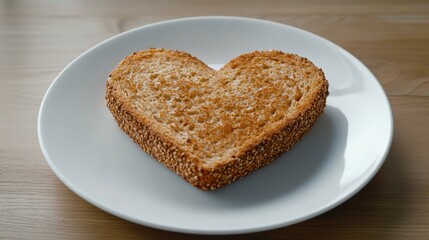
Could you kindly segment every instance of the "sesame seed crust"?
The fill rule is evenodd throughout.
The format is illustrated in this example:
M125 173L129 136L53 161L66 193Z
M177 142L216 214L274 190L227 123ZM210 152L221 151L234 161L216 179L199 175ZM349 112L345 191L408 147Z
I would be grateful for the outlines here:
M305 98L306 102L298 106L293 114L267 126L264 130L243 142L239 149L226 156L222 159L206 165L199 155L193 153L188 146L170 134L166 134L165 126L161 125L151 118L141 113L138 108L129 104L129 99L118 90L124 86L118 85L117 80L123 80L123 69L130 61L130 56L124 59L111 74L106 84L106 97L107 105L119 127L135 142L145 151L174 172L196 187L203 190L214 190L224 186L272 162L284 152L289 150L296 142L300 141L303 135L309 131L324 110L328 93L328 83L321 69L316 68L308 59L294 55L290 55L306 66L313 66L312 71L315 71L320 83L315 90ZM276 57L285 53L276 51L256 52L243 55L229 62L223 69L231 67L246 61L259 54L267 54L271 57ZM170 54L169 50L159 49L151 49L130 55L140 60L149 57L147 53L151 54L165 51ZM171 51L178 54L182 57L188 58L195 64L207 67L204 63L186 53L178 51Z

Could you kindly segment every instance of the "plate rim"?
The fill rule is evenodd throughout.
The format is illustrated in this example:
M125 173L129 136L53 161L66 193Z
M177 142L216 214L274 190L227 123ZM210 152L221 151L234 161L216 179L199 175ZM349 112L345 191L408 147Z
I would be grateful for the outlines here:
M44 95L38 112L37 123L37 132L39 144L44 157L50 168L61 181L73 192L86 201L100 209L113 215L131 222L158 229L176 232L194 234L205 234L216 235L249 233L270 230L292 225L318 216L340 205L355 195L360 191L373 179L385 162L390 151L393 140L394 124L393 113L389 99L380 82L369 69L361 61L348 51L327 39L318 35L303 29L286 24L263 19L233 16L198 16L194 17L175 18L143 25L112 36L85 51L75 58L61 70L49 86ZM387 108L389 123L389 133L386 147L376 163L375 167L370 174L362 181L355 188L342 198L337 201L319 207L319 209L292 221L288 221L276 224L269 224L258 227L241 228L233 230L229 229L225 230L199 229L176 227L168 225L163 225L140 219L124 214L97 201L88 196L75 186L57 169L44 144L42 129L43 114L48 96L53 90L55 86L63 74L72 66L82 58L97 48L114 39L122 37L133 32L142 31L147 28L160 26L166 24L189 21L197 21L200 20L224 20L241 21L257 23L262 23L287 27L302 33L308 34L321 40L333 45L351 58L365 68L372 78L376 80L375 82L387 104Z

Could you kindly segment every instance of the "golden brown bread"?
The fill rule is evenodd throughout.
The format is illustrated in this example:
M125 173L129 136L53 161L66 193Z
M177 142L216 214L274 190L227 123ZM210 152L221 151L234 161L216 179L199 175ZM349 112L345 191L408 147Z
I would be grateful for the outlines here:
M148 49L127 56L111 73L106 84L106 95L107 105L119 126L123 130L148 153L196 187L205 190L213 190L230 183L265 165L270 163L300 139L312 126L325 107L328 90L328 83L322 71L305 58L277 51L257 51L239 56L228 63L217 72L196 58L184 52L161 49Z

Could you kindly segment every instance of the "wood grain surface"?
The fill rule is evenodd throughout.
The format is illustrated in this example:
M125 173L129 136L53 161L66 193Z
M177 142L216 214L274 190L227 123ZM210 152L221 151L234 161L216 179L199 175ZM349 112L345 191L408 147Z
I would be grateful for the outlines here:
M132 28L163 20L183 17L207 15L231 15L252 17L276 21L308 30L340 45L360 59L377 77L387 93L392 106L395 124L393 145L386 162L374 179L361 191L349 200L333 210L314 218L292 226L259 233L222 237L226 239L429 239L429 1L405 0L379 1L375 0L277 1L231 1L221 0L199 1L195 0L175 1L158 0L148 1L88 1L82 0L42 1L0 0L0 239L214 239L220 237L181 234L158 230L128 222L104 212L84 201L62 184L47 165L38 144L36 127L38 111L44 94L56 75L72 60L86 50L109 37Z

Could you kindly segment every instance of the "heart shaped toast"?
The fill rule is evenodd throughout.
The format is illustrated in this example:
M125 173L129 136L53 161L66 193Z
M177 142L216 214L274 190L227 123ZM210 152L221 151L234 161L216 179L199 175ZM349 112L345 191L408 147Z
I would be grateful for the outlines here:
M145 151L193 185L204 190L213 190L228 184L269 163L291 148L312 127L316 120L323 112L328 94L328 84L323 72L307 59L294 54L289 54L278 51L257 51L242 55L232 60L219 70L214 70L198 59L184 52L164 49L149 49L134 53L124 58L110 74L106 84L106 95L107 105L120 128L132 138Z

